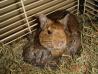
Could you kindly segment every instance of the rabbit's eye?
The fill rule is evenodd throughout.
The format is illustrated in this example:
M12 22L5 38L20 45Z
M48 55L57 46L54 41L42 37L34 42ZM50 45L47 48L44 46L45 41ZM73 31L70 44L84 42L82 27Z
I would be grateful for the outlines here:
M52 34L53 33L49 30L48 29L48 34Z

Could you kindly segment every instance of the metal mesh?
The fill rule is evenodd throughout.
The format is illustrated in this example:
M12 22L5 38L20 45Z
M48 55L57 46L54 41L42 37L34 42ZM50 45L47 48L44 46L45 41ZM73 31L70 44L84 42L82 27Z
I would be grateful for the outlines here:
M21 38L28 34L30 31L31 29L32 33L34 31L33 26L34 28L37 24L38 23L33 23L35 19L31 19L33 18L31 17L42 13L44 14L48 14L57 10L62 9L66 9L72 13L77 14L75 13L79 13L79 1L82 1L80 0L22 0L23 1L23 6L21 1L21 0L3 0L1 1L0 2L0 43L8 44ZM98 17L97 15L98 13L98 4L96 4L96 2L98 2L97 0L95 0L96 1L95 3L94 1L94 0L90 0L85 0L84 5L84 14L91 16ZM24 13L23 7L24 5L24 10L25 8L26 16ZM29 25L29 29L28 27Z

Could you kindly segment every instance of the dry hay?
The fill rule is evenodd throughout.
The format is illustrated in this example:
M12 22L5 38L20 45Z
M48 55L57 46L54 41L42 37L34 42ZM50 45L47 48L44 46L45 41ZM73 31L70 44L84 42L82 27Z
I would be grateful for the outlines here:
M81 34L81 38L82 50L83 50L80 57L78 57L74 62L73 60L69 66L67 61L67 63L63 62L58 69L54 70L50 69L51 68L41 69L37 68L32 66L32 65L25 63L22 58L22 49L24 45L27 41L26 39L20 39L19 41L15 42L11 45L7 45L5 46L1 44L0 47L0 74L98 74L98 33L91 25L91 23L85 22L85 19L80 25L82 28ZM95 25L97 24L92 24ZM67 66L68 68L65 67Z

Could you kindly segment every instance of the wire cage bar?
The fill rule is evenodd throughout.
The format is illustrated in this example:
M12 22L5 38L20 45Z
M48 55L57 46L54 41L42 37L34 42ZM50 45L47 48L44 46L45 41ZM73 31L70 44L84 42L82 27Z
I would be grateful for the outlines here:
M37 14L42 14L42 13L47 15L52 12L55 12L56 10L65 9L69 11L74 14L78 14L78 15L86 13L90 16L94 16L97 20L98 18L98 1L96 0L9 0L11 1L7 0L2 0L4 1L0 1L0 43L7 44L11 43L27 35L28 34L30 33L28 32L32 32L35 30L33 29L37 24L38 23L34 23L34 20L36 19L32 19L32 16L39 15Z

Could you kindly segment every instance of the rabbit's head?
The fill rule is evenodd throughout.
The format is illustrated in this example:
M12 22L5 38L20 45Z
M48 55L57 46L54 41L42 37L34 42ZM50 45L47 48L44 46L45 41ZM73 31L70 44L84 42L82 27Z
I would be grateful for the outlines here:
M65 16L63 23L59 23L62 21L56 21L58 20L54 21L48 18L44 15L43 14L39 16L40 24L41 31L39 35L39 38L40 44L46 48L51 50L52 49L61 49L59 50L65 49L68 41L68 36L66 32L65 33L65 29L67 24L69 14Z

